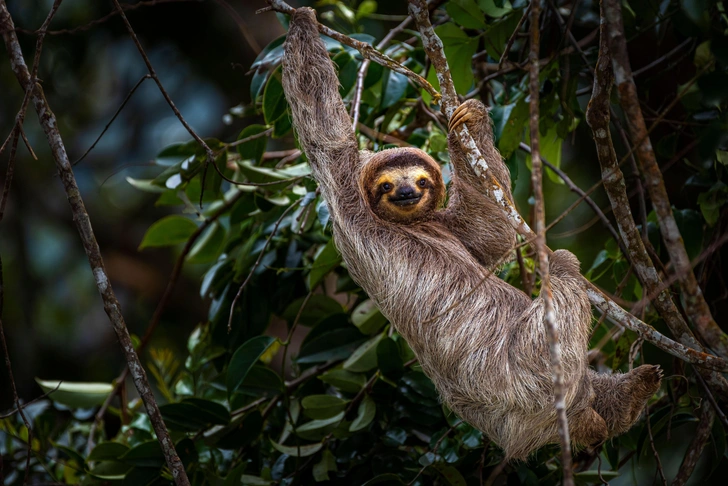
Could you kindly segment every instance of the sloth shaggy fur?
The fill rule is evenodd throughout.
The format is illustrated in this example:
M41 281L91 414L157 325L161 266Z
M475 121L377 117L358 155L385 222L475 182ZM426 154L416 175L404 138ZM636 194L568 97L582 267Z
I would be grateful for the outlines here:
M427 216L406 223L389 221L373 212L367 199L366 175L369 167L407 156L432 160L418 149L393 149L375 153L359 151L356 137L339 92L337 74L317 31L315 11L302 7L293 15L283 60L283 85L300 142L329 207L335 241L351 275L411 346L424 370L450 408L500 446L508 459L524 459L542 445L558 442L549 353L543 320L543 300L530 297L492 274L488 268L513 249L517 237L500 208L485 195L482 183L471 169L457 140L450 135L449 146L454 173L447 208L429 211ZM553 301L560 332L567 412L572 442L584 446L594 445L625 431L636 421L646 402L660 385L660 368L644 365L626 374L600 375L588 368L587 355L591 324L591 307L579 280L579 262L572 253L559 249L550 258ZM511 187L509 173L493 143L487 109L479 102L470 100L464 108L470 117L464 121L504 190Z

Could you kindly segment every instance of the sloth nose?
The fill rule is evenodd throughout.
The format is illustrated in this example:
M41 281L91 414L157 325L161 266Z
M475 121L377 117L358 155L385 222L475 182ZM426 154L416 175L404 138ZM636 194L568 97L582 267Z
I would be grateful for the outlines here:
M406 185L398 188L396 192L396 196L399 198L412 198L416 196L416 194L414 188L410 186Z

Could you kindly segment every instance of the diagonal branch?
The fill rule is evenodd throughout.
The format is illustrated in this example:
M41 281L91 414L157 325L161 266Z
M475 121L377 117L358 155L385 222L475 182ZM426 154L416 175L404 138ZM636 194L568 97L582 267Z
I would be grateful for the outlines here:
M540 0L530 0L530 24L529 29L530 39L529 62L529 119L532 165L531 176L533 195L535 200L534 211L536 238L535 242L538 258L538 266L542 275L541 294L544 305L544 321L549 347L553 384L554 404L557 420L557 428L560 441L563 476L563 485L573 486L574 482L568 420L567 422L563 369L561 361L561 349L554 307L550 276L549 260L546 242L545 215L545 206L543 190L543 177L539 141L539 53L540 41L539 20L541 11ZM410 0L411 5L419 0Z
M92 226L72 170L70 162L58 127L58 123L45 98L42 87L32 78L24 59L14 28L14 24L4 0L0 0L0 30L10 58L12 69L21 85L26 91L31 90L31 98L39 118L40 124L46 136L70 204L74 221L80 236L90 264L97 287L101 295L105 310L121 344L136 387L144 403L168 465L178 486L186 486L190 484L181 461L175 450L174 444L166 428L144 370L132 342L121 311L121 307L115 295L105 269L99 246L94 234Z
M654 208L658 218L660 230L684 296L686 312L703 338L720 356L728 357L728 337L715 322L692 270L682 237L675 221L660 169L657 163L640 107L627 50L622 20L621 5L618 0L604 0L607 36L613 57L612 62L618 88L620 103L624 111L630 136L636 148L637 158Z

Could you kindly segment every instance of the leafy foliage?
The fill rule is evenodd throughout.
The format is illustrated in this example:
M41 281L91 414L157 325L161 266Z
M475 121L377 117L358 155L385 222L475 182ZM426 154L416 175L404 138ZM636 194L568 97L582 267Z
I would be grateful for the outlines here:
M173 207L175 212L151 225L139 248L188 245L185 262L206 265L199 293L209 303L208 318L191 331L185 359L154 349L148 366L164 403L160 408L193 484L225 485L310 484L481 484L479 479L501 469L502 454L483 435L444 407L407 345L350 277L331 239L328 211L312 180L304 156L295 150L289 113L281 83L282 37L263 48L252 67L251 106L230 110L244 126L236 141L205 140L215 153L215 168L194 141L165 147L154 160L161 170L154 180L128 180L135 188L155 195L157 205ZM666 134L656 131L654 141L661 159L683 163L692 174L684 179L685 204L674 211L692 257L697 257L725 224L728 152L725 81L728 74L728 41L723 3L667 0L658 8L647 2L624 4L629 36L652 32L691 40L688 62L697 79L681 100L684 122ZM94 408L109 394L110 385L40 384L50 394L24 410L33 425L31 475L69 484L165 485L172 479L141 403L134 399L106 410L106 427L92 428ZM504 49L526 7L525 1L451 0L436 14L450 17L438 27L459 93L481 97L490 105L497 145L509 163L515 183L531 163L517 148L527 137L527 72L507 67L493 76L502 57L520 63L525 39L518 36L507 54ZM598 368L623 371L638 359L661 363L676 374L651 406L649 430L644 423L606 444L599 454L601 470L594 464L597 456L585 452L577 457L578 483L647 484L655 474L651 447L678 459L688 445L666 443L690 437L696 421L697 387L681 379L682 366L642 346L637 337L599 320L591 337ZM563 143L579 135L584 106L579 90L588 87L597 49L593 42L584 49L589 66L568 44L550 10L545 19L540 129L544 157L559 168ZM363 81L361 123L425 150L446 164L446 135L427 113L438 109L404 77L372 63ZM615 241L607 240L587 268L586 276L630 302L643 298L642 289ZM508 484L558 484L561 475L556 448L546 448L528 463L505 465ZM375 41L363 32L365 22L376 17L377 3L369 0L353 5L329 0L320 17L361 40ZM339 71L342 95L350 104L362 58L357 51L325 39ZM0 454L22 457L30 434L21 419L13 417L0 420ZM396 40L384 51L434 82L419 42ZM726 434L717 420L699 472L705 478L726 467ZM593 1L579 2L572 31L587 32L596 27ZM643 228L658 255L661 250L655 217L649 214ZM14 461L4 484L22 484L24 461ZM500 276L518 287L522 281L517 263L504 266ZM373 149L382 148L381 136L360 132L360 143ZM663 324L651 308L644 318L663 331ZM286 337L275 337L270 330L273 323L284 323ZM676 473L679 460L663 465L669 476ZM529 274L534 263L524 250L524 267ZM283 144L291 149L284 154L270 155ZM695 150L684 152L678 148L692 143Z

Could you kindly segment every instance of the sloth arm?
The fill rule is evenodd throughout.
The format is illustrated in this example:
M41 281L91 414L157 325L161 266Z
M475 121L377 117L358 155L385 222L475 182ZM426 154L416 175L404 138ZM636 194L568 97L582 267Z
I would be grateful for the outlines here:
M315 11L309 8L299 8L292 15L283 58L283 86L285 95L291 108L293 120L301 147L308 157L312 172L320 187L334 220L341 222L343 214L352 219L363 216L365 212L358 188L358 174L360 170L358 144L347 112L338 91L339 83L334 66L318 33Z
M503 209L487 195L484 181L476 175L454 131L451 130L448 139L449 150L453 172L449 193L448 207L443 213L444 222L450 230L485 267L494 267L506 261L516 243L516 233L507 219ZM479 101L470 99L464 102L456 111L453 116L456 125L464 122L489 167L489 172L494 175L510 200L512 201L510 173L494 144L491 123L486 107Z

